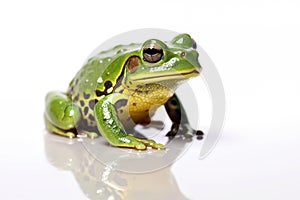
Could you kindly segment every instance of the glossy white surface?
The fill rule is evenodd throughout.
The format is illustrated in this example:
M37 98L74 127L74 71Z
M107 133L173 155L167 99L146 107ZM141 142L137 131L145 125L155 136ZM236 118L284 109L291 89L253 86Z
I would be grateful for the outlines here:
M114 1L82 3L71 1L52 1L47 3L29 0L29 1L0 2L0 24L1 28L0 41L1 136L0 145L0 199L85 199L106 190L95 190L104 186L110 193L118 192L116 196L105 199L118 199L118 195L126 195L127 199L149 199L155 195L155 199L165 199L174 197L181 199L299 199L300 167L300 130L299 126L300 112L299 45L300 25L299 0L210 1L205 3L175 1L171 4L166 1L151 1L151 5L141 5L140 1L121 1L117 7ZM86 58L96 46L117 33L147 26L170 29L179 32L189 32L213 60L218 69L224 84L227 101L227 110L226 121L222 137L212 154L203 160L198 160L200 144L194 143L186 154L169 169L152 174L146 174L141 176L110 173L108 185L87 183L88 178L84 177L79 166L85 155L75 152L73 147L64 148L67 152L57 151L63 141L45 133L43 122L44 97L47 91L55 89L65 90L68 83ZM102 169L98 166L94 172L100 176ZM65 158L65 154L75 156L70 160ZM159 18L149 21L150 14ZM118 187L113 189L110 183L117 183ZM54 147L54 151L47 152L49 147ZM161 17L166 11L168 19Z

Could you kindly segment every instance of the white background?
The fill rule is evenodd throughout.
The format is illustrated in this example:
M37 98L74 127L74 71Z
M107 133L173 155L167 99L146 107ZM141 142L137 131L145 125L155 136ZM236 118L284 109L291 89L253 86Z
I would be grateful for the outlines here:
M55 89L65 90L68 83L94 48L114 35L133 29L151 27L168 29L178 32L186 32L192 35L198 43L209 55L217 67L225 87L227 110L223 135L213 152L205 160L196 160L200 150L198 144L194 144L184 156L171 169L181 192L189 199L299 199L300 171L300 130L299 126L300 116L300 82L299 78L300 70L299 52L300 42L300 3L296 0L276 0L180 1L80 1L0 1L0 70L1 106L0 115L1 119L0 160L0 199L84 199L85 196L70 172L58 170L47 162L44 151L44 133L43 115L44 97L47 91Z

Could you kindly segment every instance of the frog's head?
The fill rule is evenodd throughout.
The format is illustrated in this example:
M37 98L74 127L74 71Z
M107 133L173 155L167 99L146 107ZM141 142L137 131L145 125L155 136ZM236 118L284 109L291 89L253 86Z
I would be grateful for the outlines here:
M198 76L201 70L201 67L198 61L198 54L195 41L187 34L181 34L177 36L170 42L165 43L156 39L147 40L138 51L129 55L125 63L125 79L123 83L128 86L150 84L154 83L163 84L173 87L177 86L179 82L186 80L192 77Z

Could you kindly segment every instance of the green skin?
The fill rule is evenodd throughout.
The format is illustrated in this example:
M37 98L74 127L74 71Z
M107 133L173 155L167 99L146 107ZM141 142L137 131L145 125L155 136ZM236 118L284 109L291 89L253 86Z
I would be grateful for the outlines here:
M156 39L147 40L144 44L119 45L107 51L102 52L90 59L76 75L69 85L67 93L55 92L51 92L47 94L46 99L45 122L47 129L51 132L68 137L73 138L80 134L86 134L90 137L96 137L101 133L111 145L115 146L139 149L143 150L149 147L157 149L164 149L165 146L149 139L141 139L130 134L136 124L141 124L145 125L150 123L152 115L159 106L164 105L173 125L167 136L174 137L178 131L180 127L188 129L189 135L197 134L202 135L201 131L194 130L190 127L185 113L175 93L175 89L184 81L192 77L198 76L201 70L201 66L198 62L198 54L196 50L196 44L192 38L187 34L180 34L174 38L169 42L163 42ZM150 47L160 50L159 52L147 51L144 50ZM149 55L156 56L154 62L149 61Z

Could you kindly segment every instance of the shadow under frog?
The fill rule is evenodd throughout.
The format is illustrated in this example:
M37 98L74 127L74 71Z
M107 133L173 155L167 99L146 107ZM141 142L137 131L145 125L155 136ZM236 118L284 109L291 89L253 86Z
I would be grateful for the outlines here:
M136 174L123 172L115 170L113 166L104 165L89 152L88 152L80 139L70 139L50 134L45 134L44 138L46 157L51 164L57 168L70 171L73 173L75 178L83 192L89 199L152 199L160 200L158 199L187 199L181 192L171 171L169 166L153 172Z

